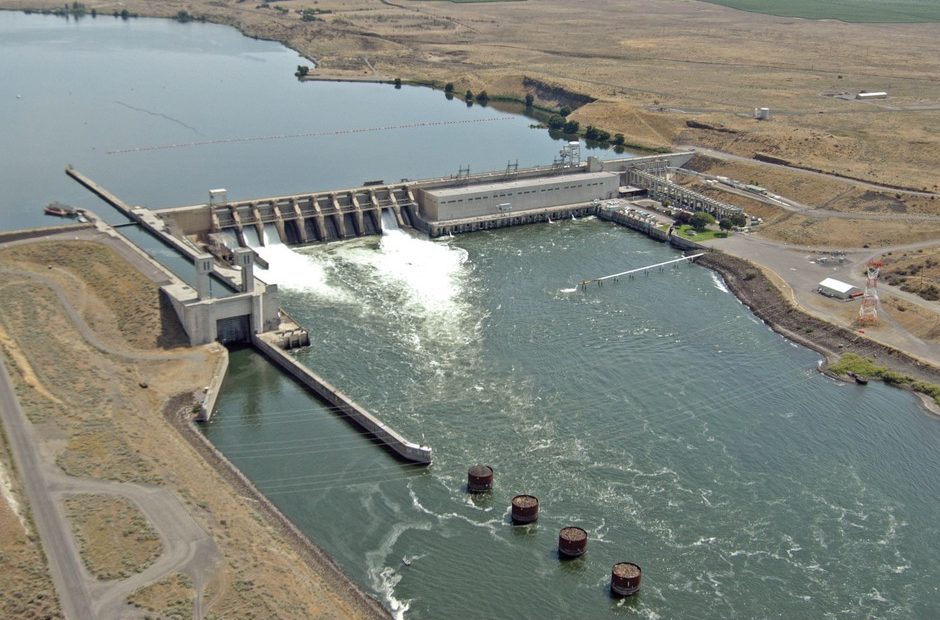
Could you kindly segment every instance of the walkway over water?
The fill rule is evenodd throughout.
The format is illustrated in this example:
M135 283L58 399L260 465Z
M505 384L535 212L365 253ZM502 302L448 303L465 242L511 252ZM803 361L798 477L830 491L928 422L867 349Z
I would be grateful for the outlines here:
M647 274L651 269L659 268L662 272L662 268L667 265L673 265L677 267L680 263L685 262L691 263L694 259L704 255L704 252L682 257L642 267L632 269L622 272L606 276L581 281L580 286L584 291L589 283L595 283L599 285L608 280L617 280L621 277L628 276L632 279L634 274L643 272Z

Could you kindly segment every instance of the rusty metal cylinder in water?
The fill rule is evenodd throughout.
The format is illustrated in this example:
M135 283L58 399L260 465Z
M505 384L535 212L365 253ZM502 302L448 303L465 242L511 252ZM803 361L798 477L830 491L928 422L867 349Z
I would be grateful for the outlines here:
M477 493L492 490L494 473L492 467L478 464L469 468L468 473L468 491L472 493Z
M512 500L511 516L514 524L528 524L536 521L538 517L539 505L539 501L535 496L529 495L517 495Z
M615 565L612 570L611 581L611 593L617 596L630 596L636 593L640 587L642 571L639 565L631 562L622 562Z
M580 527L568 526L560 530L558 544L559 555L564 558L575 558L581 556L586 552L588 536L586 531Z

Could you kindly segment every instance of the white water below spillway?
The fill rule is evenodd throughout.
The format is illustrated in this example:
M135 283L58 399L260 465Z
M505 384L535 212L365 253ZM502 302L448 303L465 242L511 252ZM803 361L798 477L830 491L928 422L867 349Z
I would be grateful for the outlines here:
M381 215L382 231L384 235L387 231L398 230L399 228L394 213L391 209L383 209Z
M384 210L382 214L383 230L378 249L361 245L351 245L348 250L341 253L341 258L374 272L380 279L403 289L408 302L421 306L425 312L436 315L448 315L459 311L457 307L467 255L463 249L415 235L399 228L392 210Z
M263 231L264 245L255 242L257 238L256 230L252 227L245 227L246 240L256 253L268 263L268 269L256 268L256 275L262 280L296 292L311 293L331 299L344 299L346 294L327 283L327 274L324 266L309 256L296 251L282 242L275 224L271 223L265 225ZM251 237L247 234L250 229Z
M250 225L244 227L243 232L246 244L253 249L258 249L262 245L258 237L257 231L255 227Z
M240 243L237 234L232 230L222 230L221 233L221 237L225 246L232 250L236 249L240 247Z
M269 223L264 225L263 230L263 240L266 247L268 246L281 244L279 233L275 224Z

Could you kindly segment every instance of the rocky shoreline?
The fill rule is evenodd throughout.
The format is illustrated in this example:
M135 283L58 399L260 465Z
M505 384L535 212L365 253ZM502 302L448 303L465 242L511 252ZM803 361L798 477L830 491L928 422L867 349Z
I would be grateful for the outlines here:
M362 618L387 619L391 617L388 611L375 599L370 596L348 577L339 565L324 551L299 530L274 504L197 429L191 418L194 401L192 394L181 394L167 402L163 416L209 464L240 494L255 501L265 519L291 546L303 559L311 569L322 576L336 591L348 593L350 601L355 603Z
M711 249L705 255L697 259L696 263L716 271L724 280L731 292L760 319L776 332L789 339L824 355L827 361L820 369L826 373L826 365L844 353L853 353L872 359L877 364L929 383L940 383L940 369L896 349L873 341L856 332L819 319L801 310L768 278L761 268L746 260ZM927 408L937 414L939 410L930 398L921 398ZM842 381L847 378L830 373L826 374Z

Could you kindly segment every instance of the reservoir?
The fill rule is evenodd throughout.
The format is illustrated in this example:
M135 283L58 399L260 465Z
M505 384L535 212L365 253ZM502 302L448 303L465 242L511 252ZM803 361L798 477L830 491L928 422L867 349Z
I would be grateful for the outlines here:
M436 461L429 469L402 465L249 350L235 351L214 419L205 429L209 438L356 581L403 618L621 617L937 617L940 613L940 525L940 421L923 412L912 395L877 384L864 387L836 383L816 373L818 355L782 339L752 317L712 273L693 265L577 292L577 281L675 258L676 252L627 229L588 219L484 232L431 242L391 229L382 236L296 249L275 245L263 248L288 311L311 331L312 346L296 355L406 436L432 445ZM0 69L13 81L0 100L5 135L12 136L0 172L2 228L40 225L39 207L52 199L108 212L61 172L70 162L130 201L153 207L204 201L208 187L227 187L234 198L352 186L366 179L448 175L469 164L473 170L549 163L561 146L523 118L446 101L439 92L379 85L296 83L291 74L301 60L291 51L211 25L105 18L82 20L0 13ZM635 598L617 601L607 596L611 565L624 560L643 566L643 588ZM584 528L590 537L586 556L568 563L557 560L557 531L568 524ZM542 508L536 525L512 528L507 511L513 494L538 495ZM488 495L468 496L464 489L467 468L478 462L495 468L495 487ZM330 136L331 130L395 128ZM467 120L485 121L444 126L419 123Z

